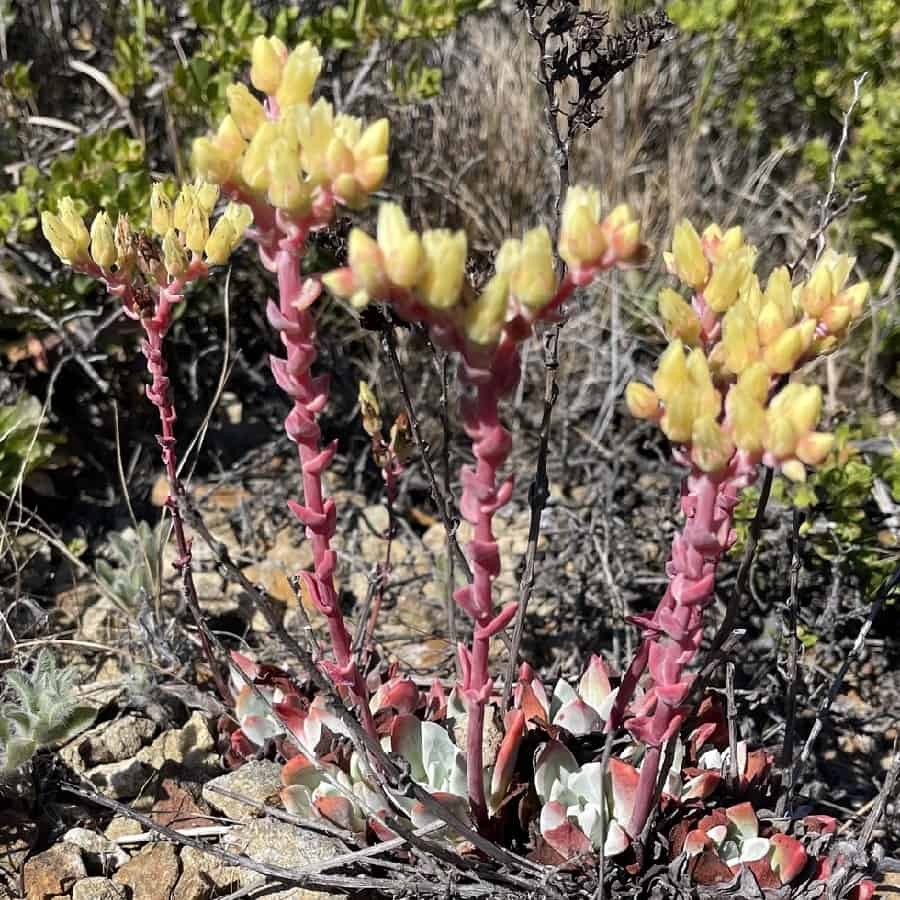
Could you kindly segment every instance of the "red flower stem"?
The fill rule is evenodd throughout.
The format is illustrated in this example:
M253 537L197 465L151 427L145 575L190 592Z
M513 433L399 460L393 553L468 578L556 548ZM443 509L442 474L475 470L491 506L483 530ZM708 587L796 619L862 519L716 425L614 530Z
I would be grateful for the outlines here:
M297 228L280 237L274 259L279 292L279 307L269 309L269 318L280 331L287 354L287 360L273 360L272 368L279 385L294 399L294 405L285 422L286 431L297 447L302 473L303 505L292 503L290 507L304 524L313 551L314 573L301 573L301 581L310 598L326 618L335 661L323 663L323 668L336 684L347 688L365 729L374 739L376 730L369 705L366 685L353 655L350 635L346 627L334 583L336 555L330 544L335 530L335 509L333 500L324 501L322 476L336 449L336 441L323 450L317 415L328 401L328 376L312 377L311 367L316 357L315 324L309 308L321 289L315 280L300 277L300 260L306 235L305 229Z
M500 571L500 556L492 525L494 514L508 501L512 488L512 479L498 486L498 472L511 450L511 436L499 421L499 400L518 382L519 360L515 342L504 339L497 350L488 369L464 368L462 379L476 386L475 398L463 403L463 419L465 431L472 441L476 465L474 471L466 466L463 471L462 515L474 526L474 536L468 547L473 574L473 582L455 592L454 599L474 621L471 649L460 646L458 650L461 674L461 692L466 701L468 714L466 750L467 760L467 789L473 818L481 832L487 827L489 816L484 782L483 737L486 707L493 693L494 685L488 666L491 639L509 624L517 608L516 602L509 604L495 616L491 585Z
M608 725L613 730L621 723L638 681L647 666L651 679L641 705L642 713L633 717L627 724L633 735L648 747L641 768L634 806L627 829L633 838L641 833L654 803L662 748L677 732L690 710L683 705L689 692L692 677L685 672L701 644L703 629L703 610L713 602L716 569L721 558L734 541L733 514L739 491L756 479L757 462L747 454L736 453L722 473L708 474L694 467L682 486L682 509L686 518L685 526L673 540L672 553L666 569L669 585L655 612L650 616L632 618L643 630L641 645L622 681ZM687 461L686 454L676 451L682 462Z
M171 392L163 346L165 336L171 324L171 311L174 304L182 301L181 282L161 287L153 317L140 319L146 335L143 350L152 382L146 389L147 397L158 408L161 430L158 440L161 450L161 458L166 471L169 489L165 504L172 518L178 556L173 565L182 580L182 593L197 628L202 648L220 696L225 703L231 703L231 694L213 650L214 641L201 611L192 572L191 542L186 536L178 499L185 492L178 476L174 425L176 414Z

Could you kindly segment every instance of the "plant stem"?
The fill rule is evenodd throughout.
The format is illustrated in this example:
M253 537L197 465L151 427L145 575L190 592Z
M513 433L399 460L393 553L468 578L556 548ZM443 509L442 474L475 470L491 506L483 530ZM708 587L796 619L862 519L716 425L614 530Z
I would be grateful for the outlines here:
M178 499L184 492L177 473L176 441L174 431L176 416L168 378L163 343L171 321L171 307L182 299L177 284L159 289L159 299L152 317L140 319L146 335L143 350L152 382L146 391L148 399L158 408L161 431L157 438L161 449L161 457L167 476L169 492L165 505L172 517L178 557L172 564L181 577L182 595L196 625L204 654L221 698L226 703L231 702L231 694L213 650L214 638L210 632L200 608L192 573L191 542L186 536Z
M323 497L322 474L335 454L336 442L323 449L317 415L326 405L328 397L328 376L312 376L311 367L316 357L315 324L308 308L322 290L317 281L300 277L300 259L306 235L303 229L297 228L281 236L274 259L279 292L279 305L269 304L269 320L279 329L287 354L286 359L271 359L272 371L280 387L294 399L294 405L285 422L286 433L297 447L302 473L303 505L291 502L291 509L304 525L313 550L314 572L299 574L309 597L326 619L335 661L322 664L335 683L348 689L366 732L374 736L376 732L368 701L368 692L352 651L351 640L339 603L333 577L338 557L330 545L336 526L334 501Z

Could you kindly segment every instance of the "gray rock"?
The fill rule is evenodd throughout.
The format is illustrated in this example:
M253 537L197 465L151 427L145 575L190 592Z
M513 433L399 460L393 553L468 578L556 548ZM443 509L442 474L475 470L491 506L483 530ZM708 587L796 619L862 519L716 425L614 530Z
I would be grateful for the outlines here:
M80 849L84 858L105 870L113 870L129 860L129 854L114 842L103 835L85 828L76 827L69 830L63 837L64 841L74 845Z
M45 900L69 893L77 881L86 877L86 872L80 850L72 844L60 843L33 857L24 864L24 884L26 900Z
M125 887L103 877L88 877L77 882L72 891L72 900L127 900L127 892Z
M156 732L156 725L148 719L136 716L126 716L115 721L101 724L85 732L60 750L63 760L79 773L96 766L120 762L134 757Z
M149 747L145 747L137 753L137 759L157 769L161 769L167 762L200 766L212 762L209 758L215 747L215 740L210 730L207 718L199 711L195 711L183 728L166 731L159 735Z
M294 869L330 859L344 852L345 848L334 839L301 829L287 823L272 819L258 819L234 829L223 838L223 848L233 852L242 853L258 862ZM338 895L295 887L267 895L268 900L333 900ZM238 885L242 887L263 883L266 877L237 867L234 872L238 878Z
M230 866L214 856L191 847L183 847L180 856L182 873L170 900L209 900L224 893L230 893L240 886L241 869Z
M158 900L169 897L177 884L180 874L178 855L174 845L167 842L159 842L147 845L120 868L114 877L114 881L130 888L132 900Z
M133 758L94 767L85 773L85 777L105 796L115 799L125 799L137 796L146 782L153 772L151 767L137 759Z
M260 760L249 762L237 769L211 780L203 786L202 797L211 806L230 818L241 821L260 815L259 811L249 804L223 796L215 791L214 787L220 787L250 800L260 803L270 802L281 791L281 766L273 761Z

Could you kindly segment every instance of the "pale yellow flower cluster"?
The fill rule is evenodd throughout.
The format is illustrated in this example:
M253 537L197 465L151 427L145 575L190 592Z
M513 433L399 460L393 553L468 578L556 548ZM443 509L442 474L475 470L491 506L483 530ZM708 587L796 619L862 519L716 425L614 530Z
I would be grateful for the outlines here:
M349 234L348 267L325 275L323 281L335 295L349 300L360 309L372 299L391 299L403 295L419 304L421 309L444 315L473 346L490 347L497 343L505 327L517 314L534 321L560 289L550 234L544 226L531 229L520 239L505 240L495 258L495 273L475 299L466 290L465 271L467 250L466 233L444 229L426 230L421 235L411 228L399 205L381 204L375 239L358 228ZM569 191L563 213L560 252L569 265L573 283L585 283L578 276L630 260L640 251L639 228L626 206L616 208L602 221L599 217L599 196L594 189L575 186Z
M776 463L791 480L805 480L805 465L817 465L832 447L833 436L813 431L821 410L820 389L791 383L770 399L770 393L780 377L791 375L804 361L831 351L846 334L850 323L861 315L868 290L867 281L846 287L854 259L830 251L824 254L805 283L794 287L786 267L771 272L764 291L754 270L757 249L746 244L739 226L724 232L713 224L701 235L685 220L675 227L672 251L663 255L670 272L693 291L690 302L669 287L660 291L659 310L671 342L659 361L653 387L636 383L628 386L625 400L634 416L655 420L672 442L689 445L693 460L703 471L717 471L725 466L736 448Z
M540 227L527 232L522 239L505 241L496 257L494 275L475 300L467 294L465 278L467 244L465 232L444 229L428 230L420 234L410 228L407 218L397 204L386 203L380 206L375 239L358 228L349 235L348 267L325 275L323 281L335 295L349 300L357 308L362 308L372 299L388 299L404 291L425 309L441 314L453 321L472 344L489 346L497 342L516 303L530 315L536 315L553 297L558 287L550 236L546 228Z
M76 268L93 262L106 276L115 273L122 279L129 277L136 264L140 262L149 269L148 273L161 279L164 275L174 278L184 274L193 259L203 259L207 265L225 264L252 221L252 213L246 205L231 203L210 231L210 219L219 195L219 186L200 180L184 185L173 205L161 184L153 185L150 202L151 231L161 239L162 269L157 270L156 253L152 244L139 248L138 235L133 233L127 217L121 214L114 228L107 212L98 211L89 232L71 197L60 200L58 215L45 211L42 215L43 230L53 250L62 261Z
M389 128L387 119L380 119L365 128L359 118L334 112L332 105L323 98L311 103L312 93L322 66L322 58L311 42L302 43L289 53L279 39L259 36L253 47L251 77L252 86L268 97L266 106L244 84L236 83L227 88L229 111L213 136L197 138L193 145L193 163L197 172L207 180L265 198L270 205L299 218L310 212L317 191L328 190L347 207L358 208L365 204L370 194L381 186L387 173Z

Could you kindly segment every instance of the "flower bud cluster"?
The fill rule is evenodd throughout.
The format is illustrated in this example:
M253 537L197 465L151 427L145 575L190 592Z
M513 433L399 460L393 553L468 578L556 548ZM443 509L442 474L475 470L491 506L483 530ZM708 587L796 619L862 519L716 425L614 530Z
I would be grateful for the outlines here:
M360 208L383 182L387 172L389 127L386 119L380 119L365 128L359 118L335 113L331 104L322 98L311 104L311 96L322 67L322 58L312 43L304 42L289 53L278 38L257 37L252 50L251 84L267 97L262 103L245 84L235 83L226 88L229 111L214 135L198 138L193 145L193 165L201 176L249 198L265 199L270 205L298 219L308 215L320 199L331 197L352 208Z
M332 292L361 309L373 299L390 300L402 308L403 317L440 325L471 350L492 350L515 321L532 322L548 312L560 290L550 235L545 227L532 228L519 239L505 240L495 257L495 273L476 297L465 278L467 247L465 232L442 229L414 232L399 205L381 204L375 238L356 228L349 234L347 267L325 275L323 281ZM599 270L630 261L639 251L638 223L632 221L626 207L621 207L600 224L588 216L581 225L597 229L597 240L580 244L573 223L588 208L576 199L596 196L596 191L574 187L569 192L577 198L569 204L568 230L560 241L560 250L580 275L589 272L592 278ZM576 244L583 256L574 256ZM570 267L571 284L577 282Z
M795 371L804 362L833 350L852 322L861 315L868 288L866 281L846 287L854 259L827 251L804 283L795 287L785 266L772 271L763 290L754 271L757 249L745 243L739 226L723 232L713 224L700 235L687 220L676 225L671 252L663 254L669 271L692 290L690 301L668 287L659 294L659 310L671 342L660 358L652 386L631 383L626 390L626 402L633 416L656 421L672 443L687 445L693 464L706 473L723 471L737 449L780 469L785 476L794 481L805 480L805 465L815 465L825 459L834 437L813 431L821 410L820 389L791 383L772 398L777 383Z
M598 268L607 268L611 265L636 259L641 250L639 223L633 218L630 208L624 204L617 206L604 219L600 219L600 198L598 190L593 187L574 186L567 192L562 213L559 243L559 254L568 266L576 284L587 283Z
M252 213L246 205L231 203L210 230L210 219L219 195L219 186L198 180L193 184L184 184L173 205L161 184L153 185L150 201L150 230L158 243L148 234L133 232L127 216L120 215L114 228L107 211L97 212L89 232L71 197L60 200L58 215L48 212L42 214L43 231L57 256L72 267L121 283L129 283L137 267L151 283L164 284L168 278L176 279L183 276L193 262L203 260L207 266L225 263L252 221Z

